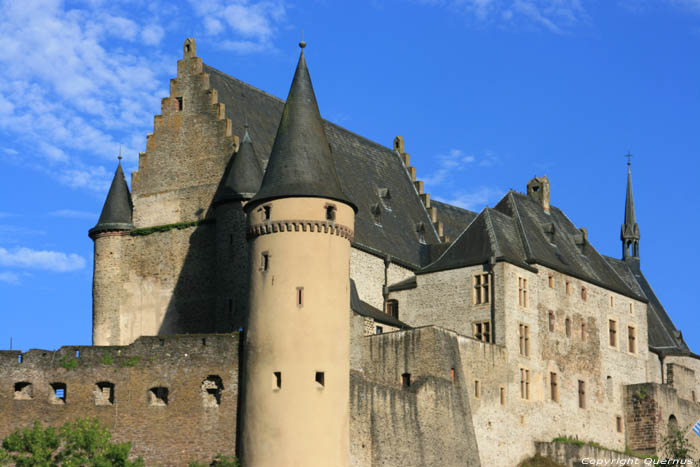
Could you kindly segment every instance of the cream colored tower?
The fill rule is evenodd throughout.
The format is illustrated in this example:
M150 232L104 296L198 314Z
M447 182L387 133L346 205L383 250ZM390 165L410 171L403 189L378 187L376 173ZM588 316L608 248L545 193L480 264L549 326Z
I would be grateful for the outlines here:
M249 223L250 259L250 314L245 343L246 347L242 450L242 460L246 467L340 467L349 465L349 255L354 226L355 207L344 194L339 183L302 51L260 190L246 206Z

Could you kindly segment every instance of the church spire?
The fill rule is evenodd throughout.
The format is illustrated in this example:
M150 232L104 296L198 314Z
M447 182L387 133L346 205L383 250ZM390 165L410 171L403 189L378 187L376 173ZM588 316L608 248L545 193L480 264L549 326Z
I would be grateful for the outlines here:
M305 60L304 49L306 44L302 39L300 57L279 125L265 174L260 189L248 205L248 209L263 202L275 199L293 197L313 197L330 199L342 202L356 208L342 191L318 106Z
M132 202L130 194L121 165L121 150L120 152L118 165L98 222L89 232L89 236L93 239L96 234L109 231L116 231L129 230L133 229L132 218Z
M640 234L638 225L636 221L632 186L630 154L627 154L628 159L627 166L628 164L627 184L624 222L621 228L621 236L623 251L623 259L627 259L628 257L639 258L639 244Z

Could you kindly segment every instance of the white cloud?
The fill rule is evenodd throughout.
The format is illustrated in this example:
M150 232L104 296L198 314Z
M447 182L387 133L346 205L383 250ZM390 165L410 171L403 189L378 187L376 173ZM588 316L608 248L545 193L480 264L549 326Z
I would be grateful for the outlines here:
M78 219L97 220L98 216L96 213L84 211L77 210L63 209L64 210L59 210L49 213L50 216L65 218L74 219Z
M163 37L165 32L163 28L156 24L152 24L147 26L142 30L141 35L142 39L145 44L154 46L159 44Z
M441 184L454 178L457 174L465 169L477 160L474 155L466 154L461 150L457 149L452 149L446 154L440 154L435 157L434 165L436 168L429 176L424 178L424 182L429 185L436 185Z
M11 285L17 285L20 283L20 279L19 275L15 273L9 272L0 271L0 282L4 282Z
M437 199L453 205L465 208L470 210L479 212L491 202L496 202L504 195L505 191L492 187L482 186L470 191L460 191L453 193L447 197L436 197Z
M10 251L0 247L0 265L8 267L15 267L46 270L56 272L68 272L82 269L86 263L85 259L78 255L73 253L68 254L60 252L36 250L23 247Z

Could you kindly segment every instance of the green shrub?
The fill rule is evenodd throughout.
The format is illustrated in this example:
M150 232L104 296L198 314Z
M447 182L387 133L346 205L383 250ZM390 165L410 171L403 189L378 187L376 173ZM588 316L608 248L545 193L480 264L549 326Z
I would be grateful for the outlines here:
M59 363L61 367L62 367L69 371L78 367L78 361L76 358L70 357L64 355L61 359Z

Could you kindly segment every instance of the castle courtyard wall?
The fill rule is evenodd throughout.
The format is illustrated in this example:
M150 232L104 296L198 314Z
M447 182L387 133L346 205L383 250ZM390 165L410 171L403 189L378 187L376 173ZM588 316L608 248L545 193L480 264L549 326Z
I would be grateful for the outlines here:
M230 456L235 454L239 375L238 356L239 334L140 338L130 346L96 347L68 346L56 351L32 350L24 354L14 351L0 351L0 439L15 430L29 426L36 420L48 425L58 426L81 417L95 417L111 431L113 441L133 443L132 455L143 457L148 465L184 465L193 460L210 461L217 452ZM167 388L167 405L155 398L150 389L158 387ZM54 397L53 383L65 383L65 402ZM112 402L96 384L104 382L113 384ZM31 383L30 389L17 387L16 383ZM218 404L215 393L217 385L221 385Z

